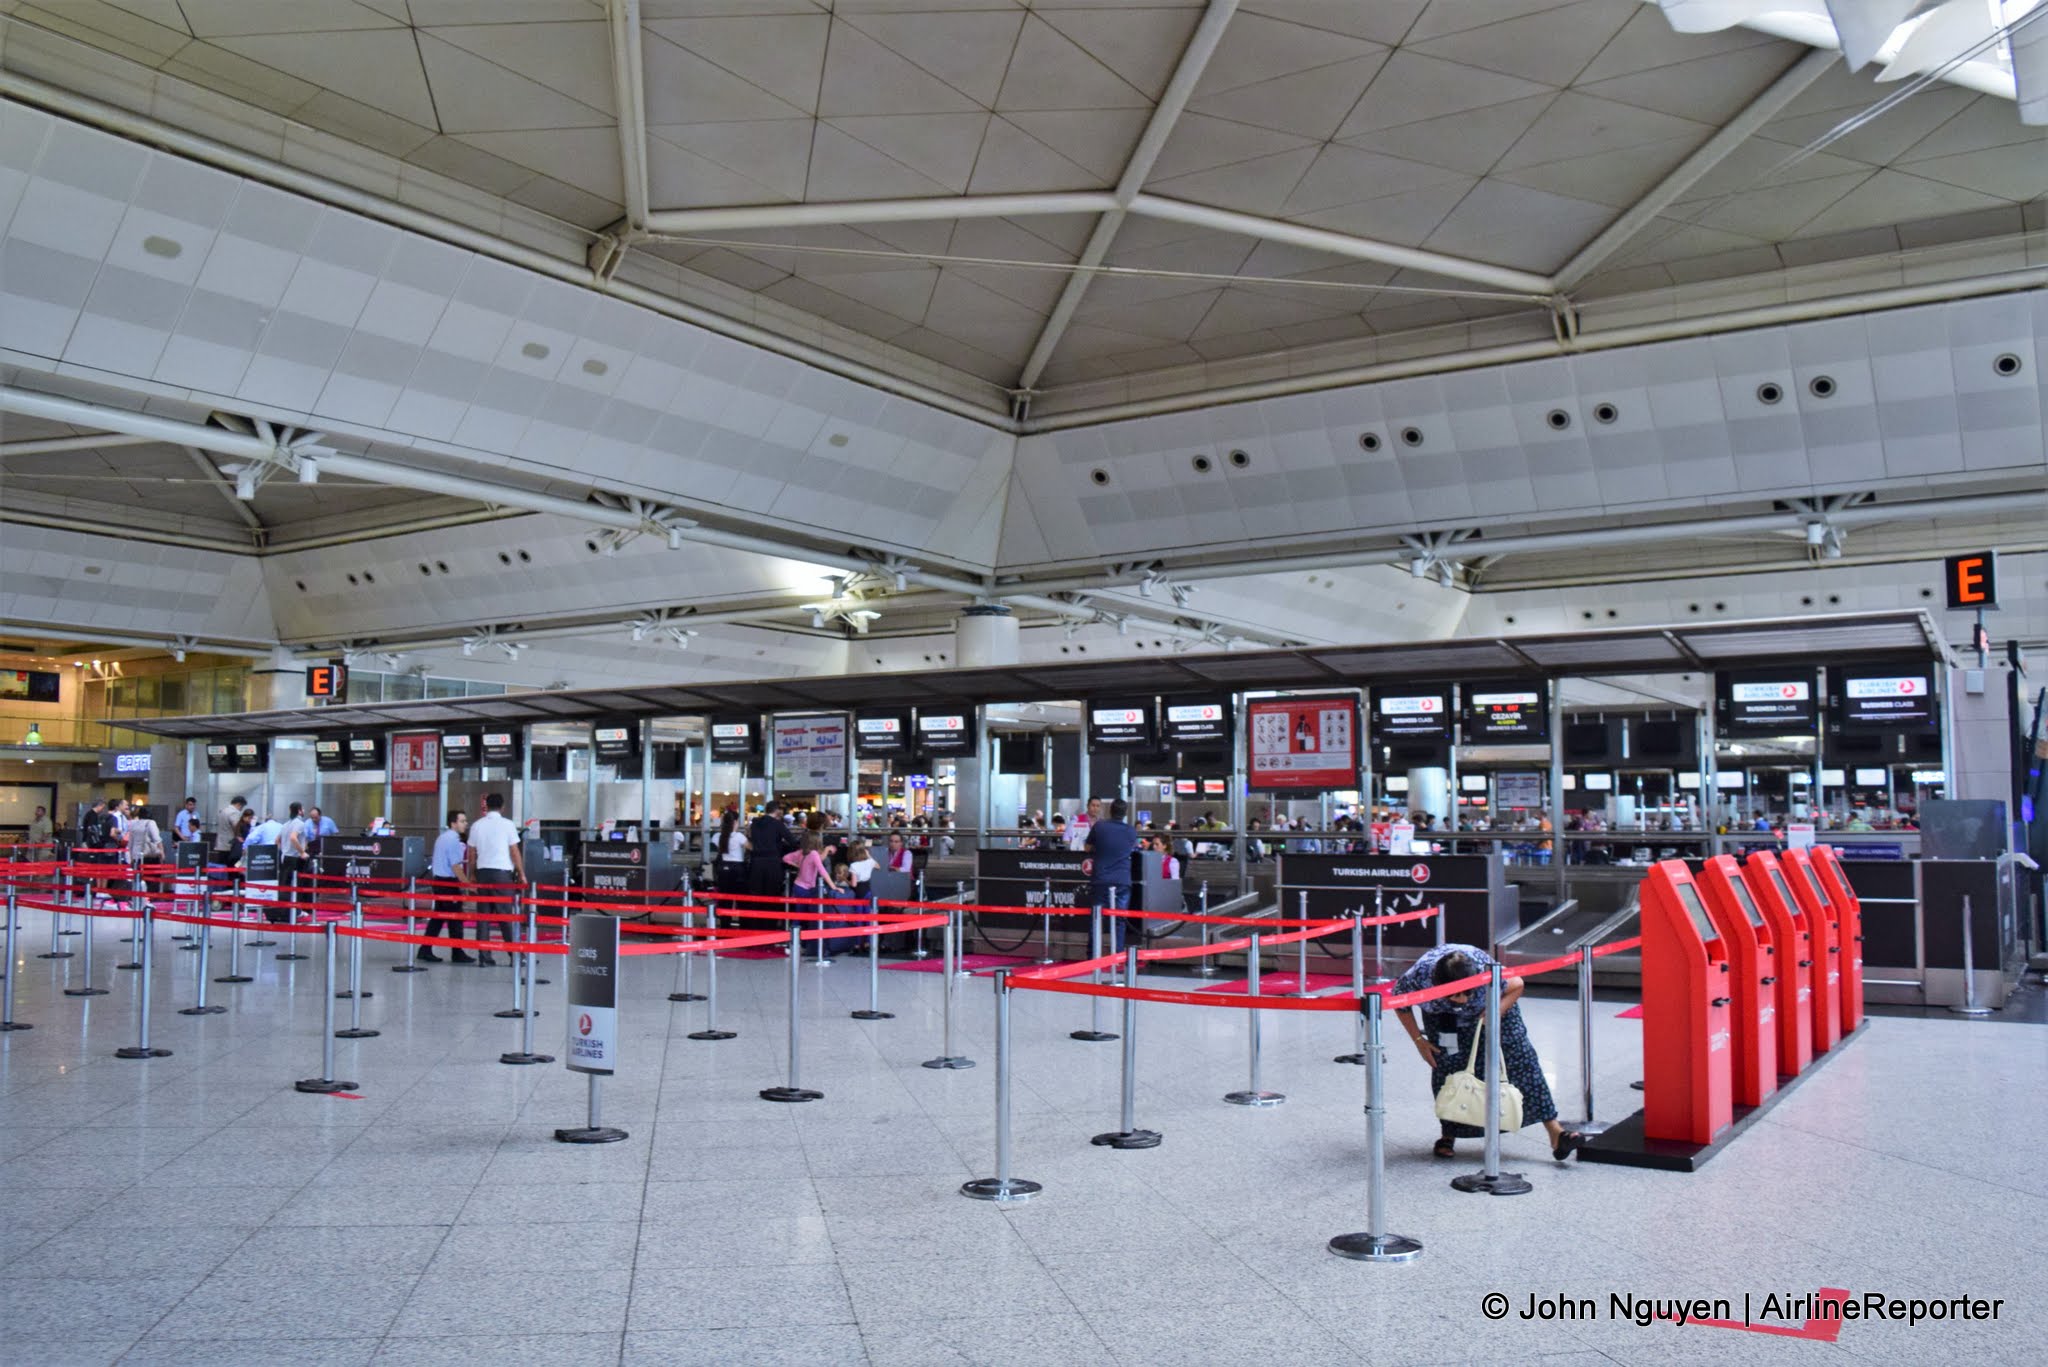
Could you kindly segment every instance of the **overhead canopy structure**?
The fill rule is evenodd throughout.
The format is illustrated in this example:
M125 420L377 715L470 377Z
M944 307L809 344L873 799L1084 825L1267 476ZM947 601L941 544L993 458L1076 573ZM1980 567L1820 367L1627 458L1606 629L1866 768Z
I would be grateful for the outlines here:
M1560 677L1682 672L1781 662L1840 662L1891 656L1947 657L1940 631L1926 612L1910 611L1830 618L1824 624L1790 619L1473 640L1313 647L1049 665L783 679L669 687L533 692L453 700L359 705L124 722L140 732L185 739L311 734L410 727L510 726L636 716L1054 701L1108 694L1176 693L1355 686L1414 679L1474 679L1538 675Z

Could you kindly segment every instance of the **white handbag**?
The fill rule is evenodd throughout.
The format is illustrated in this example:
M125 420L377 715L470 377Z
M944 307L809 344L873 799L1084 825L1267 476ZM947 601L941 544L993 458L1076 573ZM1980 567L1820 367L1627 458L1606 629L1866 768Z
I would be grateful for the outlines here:
M1464 1068L1448 1076L1436 1098L1436 1114L1440 1120L1467 1125L1484 1132L1486 1125L1486 1082L1476 1074L1476 1066L1483 1042L1484 1016L1477 1023L1468 1060ZM1500 1129L1504 1134L1518 1130L1522 1127L1523 1096L1519 1089L1503 1078L1500 1085Z

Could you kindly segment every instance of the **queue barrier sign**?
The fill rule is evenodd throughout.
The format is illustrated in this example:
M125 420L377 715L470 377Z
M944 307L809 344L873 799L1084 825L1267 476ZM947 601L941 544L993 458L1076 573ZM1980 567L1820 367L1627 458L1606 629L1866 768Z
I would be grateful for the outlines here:
M621 924L615 916L580 912L570 918L567 994L565 1061L569 1070L597 1076L612 1076L617 1060L617 981Z

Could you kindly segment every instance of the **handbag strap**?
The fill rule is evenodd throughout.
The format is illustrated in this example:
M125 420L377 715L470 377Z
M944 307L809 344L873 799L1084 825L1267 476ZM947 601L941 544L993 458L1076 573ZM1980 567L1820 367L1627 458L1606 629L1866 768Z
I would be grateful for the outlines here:
M1474 1036L1467 1063L1461 1071L1469 1075L1476 1075L1476 1066L1480 1053L1485 1021L1485 1017L1483 1013L1476 1019Z

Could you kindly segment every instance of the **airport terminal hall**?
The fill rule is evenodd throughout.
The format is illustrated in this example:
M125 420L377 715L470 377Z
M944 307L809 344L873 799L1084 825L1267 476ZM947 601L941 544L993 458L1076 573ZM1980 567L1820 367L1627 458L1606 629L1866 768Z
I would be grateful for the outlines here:
M0 0L0 1367L1125 1367L2039 1363L2048 1313L2048 0Z

